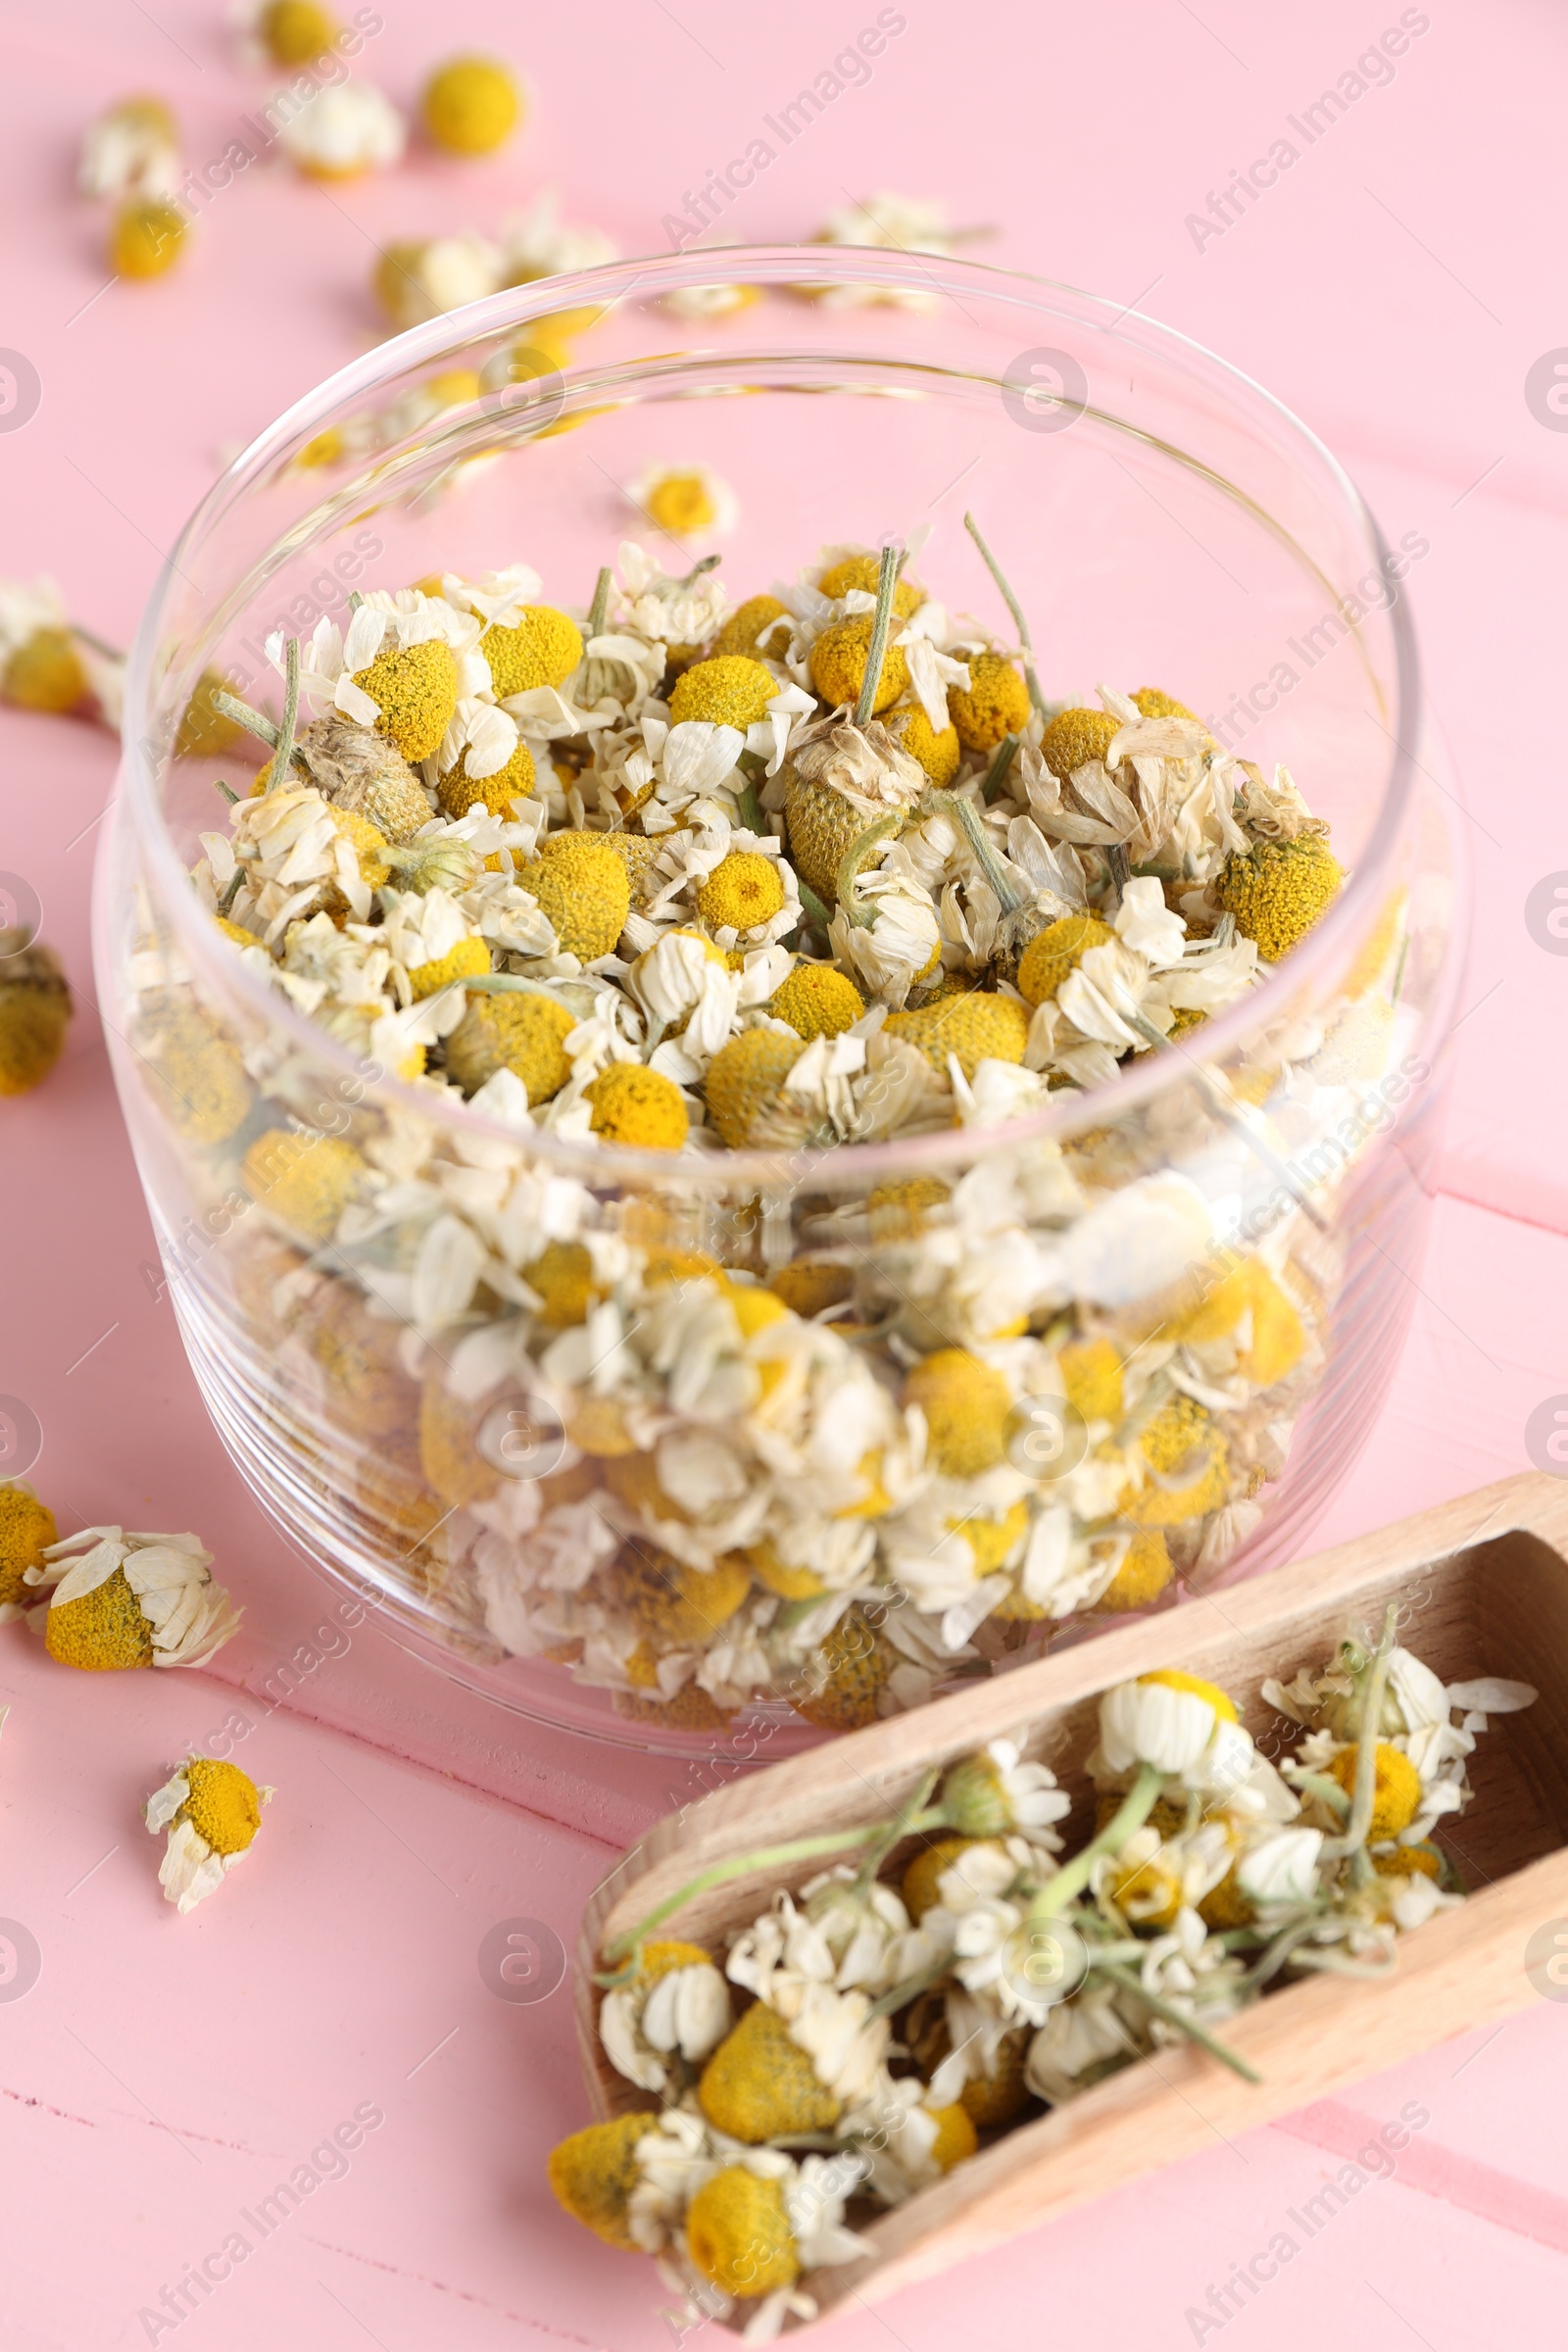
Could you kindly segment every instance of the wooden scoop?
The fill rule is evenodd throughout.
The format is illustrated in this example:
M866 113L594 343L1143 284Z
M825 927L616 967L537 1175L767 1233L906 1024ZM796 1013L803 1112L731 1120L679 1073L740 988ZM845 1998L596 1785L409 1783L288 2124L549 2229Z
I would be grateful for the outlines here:
M1097 1703L1104 1689L1159 1667L1177 1667L1228 1690L1267 1754L1280 1720L1256 1694L1263 1678L1322 1667L1349 1627L1376 1636L1391 1600L1400 1608L1398 1639L1447 1682L1489 1675L1530 1682L1541 1693L1533 1708L1494 1719L1469 1763L1475 1799L1436 1833L1456 1861L1470 1899L1401 1938L1392 1984L1326 1975L1287 1984L1222 2024L1222 2039L1260 2076L1255 2087L1193 2045L1166 2048L1001 2136L933 2185L865 2226L866 2258L803 2278L824 2315L847 2297L874 2301L1119 2185L1396 2064L1437 2042L1501 2019L1537 1999L1525 1953L1534 1933L1568 1916L1568 1483L1533 1473L1502 1482L1357 1541L1131 1625L738 1780L652 1827L592 1898L577 1947L576 2007L589 2095L600 2118L649 2103L608 2065L596 2033L601 1949L710 1865L787 1840L891 1817L929 1771L1003 1736L1054 1769L1074 1801L1066 1850L1093 1835L1094 1794L1081 1767L1097 1740ZM780 1885L794 1890L835 1859L820 1856L734 1879L683 1904L658 1931L722 1950L727 1933L752 1921Z

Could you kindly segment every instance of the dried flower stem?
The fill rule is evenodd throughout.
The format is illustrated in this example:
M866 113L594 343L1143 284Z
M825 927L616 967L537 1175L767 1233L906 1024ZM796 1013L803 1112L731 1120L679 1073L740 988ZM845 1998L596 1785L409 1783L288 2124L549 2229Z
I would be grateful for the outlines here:
M982 785L982 799L988 807L1000 798L1018 748L1020 737L1010 733L1003 738Z
M1096 1861L1103 1854L1116 1854L1148 1818L1159 1796L1164 1777L1153 1765L1142 1763L1131 1788L1113 1817L1087 1846L1058 1870L1032 1898L1025 1921L1029 1927L1056 1915L1087 1886Z
M215 691L213 702L216 709L271 748L276 746L279 731L274 723L249 705L223 691Z
M300 690L300 651L298 638L290 638L285 646L285 697L283 714L267 790L270 794L287 785L294 753Z
M891 624L893 594L906 552L901 542L892 541L882 548L876 601L865 666L854 715L854 724L862 730L869 724L873 714Z
M593 600L587 617L585 635L590 640L604 632L607 617L612 584L612 568L607 565L599 569Z
M1049 709L1038 678L1031 636L1022 609L971 513L965 512L964 526L974 541L1006 605L1015 626L1022 655L1025 677L1032 704L1043 718L1049 716Z
M1147 1988L1138 1973L1117 1963L1096 1958L1091 1968L1136 1997L1152 2012L1250 2083L1256 2084L1262 2080L1250 2065L1173 2005Z
M1348 1825L1343 1835L1325 1841L1321 1852L1325 1858L1348 1855L1364 1846L1370 1830L1376 1795L1376 1759L1383 1700L1388 1681L1390 1657L1397 1624L1397 1603L1390 1603L1386 1612L1384 1627L1362 1696L1354 1792Z
M654 1908L635 1928L613 1938L605 1948L605 1960L615 1963L628 1957L655 1929L696 1897L731 1881L798 1861L859 1846L885 1834L885 1825L877 1823L796 1839L718 1863L694 1878ZM947 1826L941 1808L932 1808L907 1821L905 1834L914 1835L928 1829Z

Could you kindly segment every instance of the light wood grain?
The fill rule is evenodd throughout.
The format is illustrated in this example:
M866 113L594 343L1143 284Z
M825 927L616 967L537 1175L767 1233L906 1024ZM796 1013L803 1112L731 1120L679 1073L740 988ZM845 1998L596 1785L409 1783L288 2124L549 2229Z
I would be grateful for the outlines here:
M1288 1985L1226 2025L1225 2038L1263 2078L1254 2087L1193 2048L1161 2052L1002 2137L937 2184L865 2228L871 2250L861 2263L816 2274L807 2282L825 2312L850 2293L872 2301L1124 2182L1335 2090L1533 2000L1523 1951L1534 1929L1568 1912L1568 1484L1529 1473L1182 1608L1129 1626L741 1780L654 1826L596 1895L584 1918L578 1955L578 2023L589 2091L601 2116L647 2103L606 2064L596 2031L599 1949L711 1864L774 1843L888 1815L930 1769L1004 1735L1052 1765L1074 1799L1068 1848L1091 1830L1093 1798L1081 1767L1095 1740L1097 1699L1107 1687L1166 1664L1229 1689L1255 1734L1276 1720L1255 1694L1262 1678L1323 1663L1348 1624L1375 1633L1391 1600L1401 1607L1400 1638L1446 1679L1491 1673L1535 1683L1538 1705L1494 1723L1471 1764L1476 1799L1446 1838L1473 1895L1403 1942L1394 1986L1331 1977ZM684 1904L663 1932L718 1946L783 1885L796 1888L824 1866L819 1858L740 1878Z

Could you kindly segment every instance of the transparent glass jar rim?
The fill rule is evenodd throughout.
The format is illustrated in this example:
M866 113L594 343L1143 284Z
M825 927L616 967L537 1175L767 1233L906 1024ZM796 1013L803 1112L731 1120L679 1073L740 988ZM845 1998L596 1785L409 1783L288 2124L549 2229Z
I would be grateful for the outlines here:
M120 780L140 850L156 870L183 951L213 988L361 1091L359 1099L537 1158L596 1189L679 1189L715 1196L796 1189L828 1176L834 1191L959 1165L984 1152L1062 1140L1078 1130L1140 1109L1187 1082L1188 1068L1214 1063L1301 994L1303 981L1338 957L1381 899L1421 771L1409 748L1422 723L1419 661L1406 599L1386 608L1394 644L1396 698L1386 780L1366 848L1330 910L1260 987L1206 1024L1202 1056L1179 1047L1148 1055L1114 1080L999 1128L958 1128L880 1143L680 1153L576 1142L537 1128L524 1131L384 1072L369 1079L352 1050L296 1009L281 992L244 968L193 890L159 803L150 710L156 658L170 598L210 532L279 461L319 433L339 412L415 369L566 310L602 307L724 280L792 289L831 282L1008 306L1144 343L1155 355L1202 372L1226 390L1238 413L1251 407L1333 485L1372 565L1381 569L1392 554L1370 510L1339 461L1294 413L1253 379L1190 337L1137 311L1042 275L872 247L742 246L617 264L533 281L459 309L387 341L308 392L241 452L199 504L161 566L127 660ZM899 364L896 353L849 348L856 308L820 313L837 330L808 350L693 346L662 359L800 363L871 368ZM567 375L573 386L600 388L586 367ZM1200 466L1168 442L1168 455Z

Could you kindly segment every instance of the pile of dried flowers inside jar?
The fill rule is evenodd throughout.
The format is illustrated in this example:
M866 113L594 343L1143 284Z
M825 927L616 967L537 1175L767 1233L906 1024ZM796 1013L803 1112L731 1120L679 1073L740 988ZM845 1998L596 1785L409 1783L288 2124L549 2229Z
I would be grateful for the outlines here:
M1357 1019L1390 1022L1403 949L1397 900L1337 998L1309 1021L1287 1012L1239 1057L1201 1058L1202 1025L1250 994L1325 911L1343 872L1294 781L1237 760L1163 688L1048 702L1017 603L971 521L1014 622L1011 642L939 603L897 548L827 547L796 579L732 607L708 557L677 577L628 543L582 613L547 604L527 567L354 597L350 621L270 648L285 686L279 723L204 683L205 710L262 737L269 759L212 832L193 881L242 966L361 1062L408 1081L411 1108L322 1133L317 1077L281 1038L237 1037L151 923L130 962L137 1066L212 1199L261 1210L234 1228L235 1282L270 1370L314 1385L322 1409L284 1416L356 1450L351 1496L400 1576L503 1651L560 1660L639 1722L715 1729L760 1696L840 1729L907 1705L1079 1618L1148 1606L1247 1540L1323 1365L1335 1246L1256 1107L1272 1087L1321 1108L1355 1102ZM1181 1056L1184 1130L1137 1142L1115 1124L1041 1141L1019 1121L1092 1092L1153 1055ZM1189 1149L1260 1170L1276 1200L1258 1246L1227 1244L1182 1159ZM853 1148L960 1132L985 1145L959 1169L855 1187ZM790 1178L784 1208L758 1183L713 1214L713 1173L736 1151L768 1151ZM451 1101L484 1111L516 1145L442 1129ZM537 1441L519 1472L503 1424L515 1404ZM581 1178L528 1147L540 1136L581 1148Z

